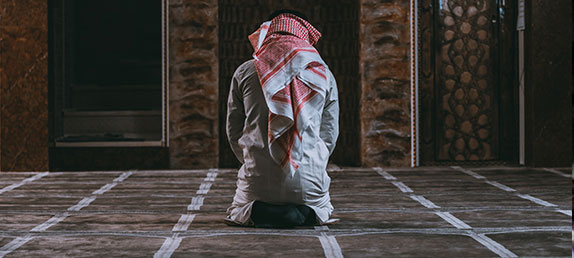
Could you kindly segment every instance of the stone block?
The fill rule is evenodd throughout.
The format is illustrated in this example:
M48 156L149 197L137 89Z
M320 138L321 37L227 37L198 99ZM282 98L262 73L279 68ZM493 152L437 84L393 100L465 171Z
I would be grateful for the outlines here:
M5 64L0 69L0 171L48 171L49 158L48 135L48 60L47 1L1 1L0 20L0 64Z
M361 107L361 119L362 165L367 166L408 166L410 162L410 63L409 1L361 0L360 28L361 42L360 62L362 86Z
M170 108L170 168L203 168L218 167L218 89L219 85L218 80L219 69L218 64L218 2L214 0L199 1L183 0L175 0L170 2Z

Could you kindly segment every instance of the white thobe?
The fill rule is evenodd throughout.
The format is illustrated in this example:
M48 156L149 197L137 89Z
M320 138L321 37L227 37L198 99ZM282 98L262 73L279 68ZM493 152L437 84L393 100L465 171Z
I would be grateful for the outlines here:
M314 210L320 224L327 222L333 210L330 200L329 189L331 180L326 171L328 160L335 146L338 135L338 119L339 115L338 94L335 78L327 68L328 87L324 102L319 108L311 120L310 126L300 133L302 137L303 157L296 172L292 175L283 172L281 168L271 157L268 146L268 120L269 112L254 64L253 59L244 63L236 69L231 82L227 108L227 136L233 151L242 165L238 172L236 192L231 206L227 211L228 215L227 219L242 225L253 225L250 218L253 202L257 200L274 204L305 204Z

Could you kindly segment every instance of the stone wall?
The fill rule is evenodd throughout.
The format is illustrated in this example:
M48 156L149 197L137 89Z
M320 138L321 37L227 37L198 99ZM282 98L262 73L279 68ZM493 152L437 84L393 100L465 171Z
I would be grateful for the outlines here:
M361 153L363 166L410 166L410 65L409 0L361 0L360 33L361 48L360 57L360 64L362 91L361 102Z
M218 156L218 62L217 54L218 50L218 13L217 0L169 0L170 71L169 108L169 130L170 168L208 168L217 166Z
M47 171L49 166L48 127L48 5L46 0L11 1L5 0L0 0L0 161L0 171Z

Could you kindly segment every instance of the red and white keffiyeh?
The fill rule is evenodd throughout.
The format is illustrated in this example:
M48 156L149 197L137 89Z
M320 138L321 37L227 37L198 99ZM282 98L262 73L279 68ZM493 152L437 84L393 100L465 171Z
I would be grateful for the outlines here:
M293 173L298 169L303 154L302 141L302 132L309 126L311 119L321 108L325 98L328 83L326 73L327 66L313 46L322 35L313 26L303 19L291 14L281 14L269 22L262 24L259 30L252 34L249 38L255 50L254 56L255 65L269 110L268 138L271 157L286 171Z

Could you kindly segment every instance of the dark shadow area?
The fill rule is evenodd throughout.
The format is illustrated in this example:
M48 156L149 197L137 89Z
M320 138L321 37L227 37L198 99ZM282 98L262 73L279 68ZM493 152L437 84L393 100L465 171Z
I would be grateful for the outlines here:
M92 142L115 142L111 145L122 146L122 142L131 142L162 141L162 0L146 1L129 0L115 1L109 0L97 1L49 0L49 70L50 142L54 144L50 149L50 170L98 170L144 168L167 168L169 164L168 147L143 147L149 145L144 144L140 147L89 147ZM83 147L69 147L68 144L76 144Z

